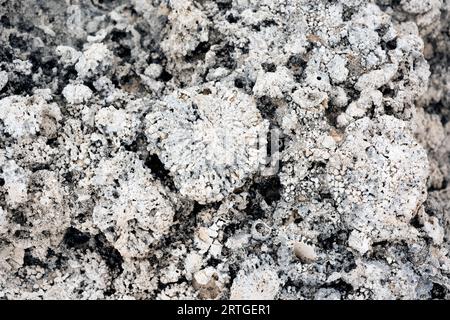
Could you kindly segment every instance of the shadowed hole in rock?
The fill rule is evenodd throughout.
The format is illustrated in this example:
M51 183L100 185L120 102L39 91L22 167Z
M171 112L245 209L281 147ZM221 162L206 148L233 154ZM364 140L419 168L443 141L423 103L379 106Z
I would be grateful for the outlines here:
M262 62L261 66L265 72L272 72L272 73L276 71L277 68L275 64L273 63L265 63L267 62L263 63Z
M239 17L234 16L236 15L230 14L229 14L226 19L227 19L228 22L232 24L237 22L239 21Z
M170 171L165 168L164 165L156 154L152 154L147 157L147 158L144 163L146 167L148 167L151 171L152 175L167 187L171 190L175 190L175 186L172 178L170 175Z
M47 268L47 264L39 259L33 256L30 248L28 248L24 250L23 265L26 266L39 266L43 268Z
M35 85L33 80L32 75L22 75L22 74L10 80L9 80L6 86L11 93L15 95L24 95L22 94L32 95L33 91Z
M254 219L257 219L262 218L265 216L265 212L261 207L257 197L256 196L254 192L249 192L249 199L246 209L245 207L245 212Z
M343 112L343 109L336 106L330 101L328 105L328 108L325 109L325 114L329 124L334 127L338 126L337 125L337 119L339 115Z
M353 286L350 284L341 279L339 279L326 286L326 287L335 289L336 290L340 292L341 294L346 295L347 295L353 291Z
M263 118L268 119L272 119L274 118L277 107L272 99L266 96L264 96L256 100L256 106L260 112Z
M433 283L433 286L431 292L431 298L434 299L445 299L448 291L445 287L437 283Z
M224 11L228 10L232 8L232 0L218 0L220 1L216 1L218 6L219 10L224 10Z
M103 233L100 233L96 235L95 234L94 239L95 246L94 248L102 258L110 269L120 274L124 271L122 266L123 262L123 258L117 249L114 248L107 240Z
M236 69L237 64L234 57L235 50L234 46L227 43L215 52L216 56L216 67L220 67L218 66L224 67L231 70Z
M420 221L418 215L416 214L410 221L410 223L414 228L419 229L423 227L423 225Z
M252 90L254 86L254 82L246 77L244 76L239 76L235 78L234 82L234 86L237 88L244 90L247 94L251 95L252 94Z
M426 112L430 114L435 114L440 116L441 123L445 126L448 123L450 115L450 109L445 107L443 102L442 101L438 101L436 102L430 103L425 109Z
M66 231L63 238L63 243L69 247L70 248L77 248L81 247L85 245L89 242L90 238L90 234L81 232L81 231L73 227L69 227Z
M256 188L267 203L270 204L279 200L280 200L281 196L280 194L281 190L281 184L280 179L278 176L274 176L264 180L261 182L256 184Z
M265 200L268 205L270 205L281 199L281 184L280 180L278 176L274 176L262 180L251 185L248 191L249 195L247 199L248 199L248 203L245 212L254 219L259 219L264 217L266 213L261 207L261 200Z
M207 52L210 50L211 44L210 42L200 42L195 49L186 56L185 59L188 62L203 61Z
M330 250L334 248L335 244L337 246L341 246L345 245L349 235L348 231L344 230L339 230L339 231L332 233L324 234L320 234L317 239L318 239L318 243L320 247L326 250Z
M12 222L13 222L21 226L25 226L27 223L27 218L25 214L21 211L17 210L12 210L11 215L12 219L11 217Z
M157 79L158 80L165 82L171 81L170 80L174 77L164 69L161 74Z
M145 151L147 144L147 140L146 136L142 133L139 133L133 141L129 144L127 144L123 143L123 146L126 151L134 152L135 153L139 151L143 151ZM139 157L142 161L143 156L139 153Z

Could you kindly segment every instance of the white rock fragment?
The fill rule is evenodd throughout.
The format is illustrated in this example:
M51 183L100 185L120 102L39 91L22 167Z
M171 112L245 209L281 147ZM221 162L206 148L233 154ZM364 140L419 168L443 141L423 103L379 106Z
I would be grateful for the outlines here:
M344 141L328 164L329 182L333 197L337 202L339 211L350 228L359 230L368 236L371 241L378 241L403 238L410 239L416 235L409 223L415 213L426 198L426 183L428 172L428 162L426 152L413 138L407 127L407 123L389 116L382 116L375 122L367 118L360 119L347 127ZM365 246L357 246L361 251L365 251ZM335 174L342 171L342 176Z
M444 228L440 225L439 221L440 220L435 217L431 216L432 217L426 216L423 220L423 228L430 238L432 239L435 244L439 245L443 243L445 234Z
M187 280L191 280L193 274L200 270L203 264L203 259L201 255L197 253L193 252L187 255L185 259L185 275Z
M11 208L16 208L20 204L26 202L27 198L27 190L29 179L29 173L24 169L18 166L16 162L11 160L1 165L2 172L0 175L5 183L5 188L7 192L7 197L6 201Z
M80 5L68 5L65 13L67 16L66 26L69 33L75 37L80 38L81 38L86 35L86 32L83 27L84 21L84 16L82 11Z
M82 54L82 53L73 48L68 46L63 46L61 45L56 48L56 52L59 57L60 55L60 59L62 63L69 65L73 65L78 61Z
M5 71L0 71L0 91L5 87L8 81L8 73Z
M339 291L334 289L328 288L320 288L315 295L314 299L317 300L341 300L341 295Z
M362 233L356 230L353 230L350 234L348 241L348 245L352 248L357 251L362 255L364 254L371 249L371 240Z
M25 216L32 228L30 228L30 237L37 245L39 240L47 242L53 246L58 245L64 236L64 232L69 225L70 219L69 211L67 209L67 205L64 201L64 197L65 193L56 173L46 170L41 170L31 173L28 188L28 197L29 205L24 211ZM46 254L47 247L43 245L41 254Z
M390 81L397 71L397 67L395 65L389 64L379 70L375 70L361 76L354 87L360 91L371 89L377 89L383 85Z
M9 96L0 100L0 130L2 130L15 138L20 138L37 134L39 132L45 127L45 122L58 122L61 118L60 109L56 103L47 103L46 100L39 96L30 97L14 96Z
M174 283L178 281L181 275L180 271L174 264L170 264L170 265L162 270L161 269L161 274L160 279L161 283L166 284Z
M7 215L2 218L2 223L0 228L12 234L19 233L21 237L15 237L11 239L15 247L24 249L32 248L34 257L45 257L48 248L59 244L69 223L69 213L63 200L64 192L58 179L56 173L46 170L39 170L34 172L30 172L21 168L12 160L9 160L1 167L4 172L0 175L5 182L5 188L7 191L6 200L7 210L2 213ZM15 212L20 212L22 219L25 223L18 223L14 218Z
M358 25L354 25L349 29L348 39L354 51L368 54L367 53L372 50L375 50L379 42L379 37L378 33L374 30L366 26Z
M83 52L75 66L75 68L78 73L79 77L84 78L100 74L108 68L112 63L112 59L113 55L106 45L102 43L93 43Z
M0 208L0 234L4 233L6 230L7 219L6 216L6 212L1 206Z
M280 288L281 282L276 272L268 267L261 267L247 273L242 270L238 273L232 284L230 295L230 300L270 300L275 299Z
M151 64L145 69L144 74L149 77L153 79L155 79L160 76L163 70L162 66L158 64L152 63L154 64Z
M118 133L122 132L126 130L128 126L127 125L128 119L126 111L122 109L117 109L111 106L112 107L103 108L98 111L95 116L95 122L98 127L104 128L105 132L110 133Z
M88 87L82 84L69 84L63 89L62 93L65 98L69 103L74 104L79 104L87 102L92 96L92 90Z
M150 149L155 151L171 174L177 187L182 195L202 203L212 202L221 200L236 188L242 185L246 179L259 170L261 164L265 159L265 148L267 141L268 122L262 119L257 109L253 98L237 90L232 90L210 84L201 87L184 89L166 97L153 108L146 118L146 132L150 145Z
M332 103L336 106L342 108L346 106L349 100L347 94L343 88L341 87L335 87L331 93L331 97L330 98Z
M324 108L324 103L328 98L327 94L321 91L316 89L305 88L301 88L293 92L291 96L294 102L304 109L308 109L310 110L314 108Z
M15 72L26 75L30 75L32 73L32 69L33 65L31 62L25 60L15 59L14 61L13 59L12 67Z
M126 258L145 257L151 249L150 245L158 240L169 231L175 213L173 207L161 185L154 182L149 172L145 170L143 164L134 154L126 153L119 153L112 159L104 159L98 166L92 179L94 186L100 188L102 196L93 211L93 221L98 228L102 230L118 251Z
M169 55L177 57L186 55L195 49L200 42L206 42L208 39L208 28L209 24L208 19L203 12L196 7L193 1L179 0L171 0L170 3L172 10L168 17L170 22L171 27L169 32L167 38L162 41L161 46L165 52Z
M328 72L332 81L337 84L340 83L344 82L347 78L349 72L347 68L346 67L347 61L348 60L339 55L336 55L328 64L327 66Z
M209 249L209 253L210 253L212 257L217 259L221 257L222 248L223 248L222 244L219 241L215 240L211 245Z
M250 234L246 234L240 233L242 234L237 234L227 240L225 244L226 247L232 250L236 250L243 247L248 244L249 240L250 240L251 236Z
M405 1L401 2L402 9L409 13L415 14L422 13L429 11L432 9L434 4L438 2L439 1L433 0L424 0L426 1L420 0L409 0Z
M258 75L256 82L253 88L254 95L258 97L266 96L274 98L282 98L284 93L289 92L294 85L294 81L290 72L286 67L280 67L274 72L265 72L261 71Z

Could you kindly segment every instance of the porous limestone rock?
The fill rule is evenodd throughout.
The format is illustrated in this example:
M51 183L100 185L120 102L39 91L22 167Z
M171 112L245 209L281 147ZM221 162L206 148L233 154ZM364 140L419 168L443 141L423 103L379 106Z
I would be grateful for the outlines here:
M202 203L220 201L235 189L242 186L244 182L259 170L261 165L265 161L267 140L268 122L261 117L257 109L253 98L235 89L227 89L222 86L216 86L210 84L178 91L156 103L153 109L146 117L146 134L148 138L150 151L156 152L165 166L173 177L176 185L182 195Z
M162 186L153 180L149 172L144 170L143 163L138 159L134 158L132 154L126 153L119 153L112 159L105 159L100 162L92 178L93 186L100 188L101 197L93 210L93 222L106 236L123 257L129 258L136 257L144 257L151 251L151 245L167 233L173 222L175 211Z
M233 300L272 300L276 298L280 285L280 281L276 272L272 270L263 267L251 271L247 274L242 271L238 273L238 274L234 280L231 288L230 299Z
M449 0L297 0L202 0L38 1L0 0L0 299L450 299L450 143Z
M408 131L407 123L390 116L382 116L375 122L367 118L360 119L347 127L343 141L340 147L330 159L327 166L330 192L344 221L350 229L361 232L375 242L398 239L409 239L415 235L415 230L409 223L426 199L426 185L428 174L428 162L426 152L415 140Z

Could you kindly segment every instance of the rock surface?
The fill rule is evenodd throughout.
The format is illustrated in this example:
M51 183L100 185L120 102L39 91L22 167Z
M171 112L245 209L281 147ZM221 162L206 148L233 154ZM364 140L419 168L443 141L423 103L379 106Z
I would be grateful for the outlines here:
M450 299L450 143L449 0L337 0L333 1L203 0L34 1L0 0L0 299Z

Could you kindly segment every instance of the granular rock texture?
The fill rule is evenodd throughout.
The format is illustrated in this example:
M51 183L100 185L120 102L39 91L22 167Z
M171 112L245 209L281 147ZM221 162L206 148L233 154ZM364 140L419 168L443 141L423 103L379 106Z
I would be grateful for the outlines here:
M449 0L317 0L108 0L0 0L0 299L449 299L450 291L450 173Z

